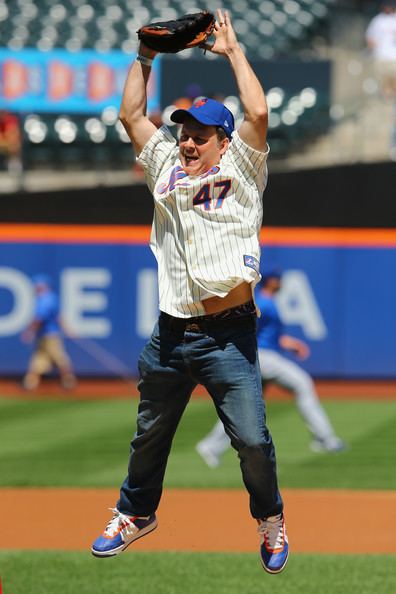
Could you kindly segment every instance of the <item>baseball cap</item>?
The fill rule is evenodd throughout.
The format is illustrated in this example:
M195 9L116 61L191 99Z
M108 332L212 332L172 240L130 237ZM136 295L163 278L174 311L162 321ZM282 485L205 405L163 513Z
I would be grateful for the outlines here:
M49 287L51 284L51 279L49 275L45 274L36 274L32 279L34 285L36 286L40 285L44 285Z
M201 97L188 109L177 109L171 114L170 119L174 122L179 124L184 122L185 118L189 115L202 124L207 125L217 126L221 127L230 139L234 128L234 117L230 110L221 103L213 99L205 97Z
M273 278L280 280L282 276L282 272L280 268L278 267L272 267L270 268L264 269L261 273L261 279L260 284L264 284L268 279Z

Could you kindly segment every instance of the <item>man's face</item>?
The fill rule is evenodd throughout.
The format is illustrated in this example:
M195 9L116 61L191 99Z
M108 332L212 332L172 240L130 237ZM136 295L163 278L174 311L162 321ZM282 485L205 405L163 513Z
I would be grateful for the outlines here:
M45 284L40 282L35 285L35 290L37 295L41 295L47 292L48 290L48 286Z
M281 287L281 279L277 277L269 277L266 282L264 288L273 294L274 294L280 291Z
M187 175L196 176L207 172L210 168L219 163L222 155L226 152L229 142L228 137L220 141L218 139L215 126L204 125L191 118L189 118L183 123L179 142L179 153L182 166Z

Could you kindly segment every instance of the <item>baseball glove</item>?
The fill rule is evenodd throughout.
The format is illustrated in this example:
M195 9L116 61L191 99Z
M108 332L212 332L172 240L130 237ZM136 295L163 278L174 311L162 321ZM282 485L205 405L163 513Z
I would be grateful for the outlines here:
M169 21L152 23L142 27L137 31L138 37L148 48L160 53L176 53L184 49L198 46L206 41L214 29L215 19L214 15L207 11L185 15L178 19Z

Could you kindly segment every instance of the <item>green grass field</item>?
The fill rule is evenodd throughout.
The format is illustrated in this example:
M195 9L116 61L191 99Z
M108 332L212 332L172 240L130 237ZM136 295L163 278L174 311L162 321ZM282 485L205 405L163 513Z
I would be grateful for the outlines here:
M3 439L0 454L0 486L84 486L117 487L125 474L129 451L129 442L135 429L136 401L120 400L79 401L73 400L23 400L2 398L0 402L0 433ZM337 455L317 455L309 450L309 436L292 402L272 402L268 403L268 422L276 444L281 487L373 489L396 489L395 457L396 443L396 401L338 401L323 402L338 432L348 443L350 449ZM212 403L205 400L193 400L188 406L175 438L166 476L166 486L171 487L238 488L242 486L236 455L233 450L227 452L221 467L215 472L206 467L194 450L195 443L211 428L216 419Z
M0 555L0 572L4 594L104 594L109 592L143 594L339 594L394 594L396 590L396 555L319 555L292 554L286 571L278 576L269 576L261 568L257 554L147 553L129 551L116 559L99 560L84 552L26 551L1 551ZM120 400L72 400L17 399L0 397L0 486L75 486L118 487L125 474L129 450L129 442L135 428L136 401ZM396 489L396 474L394 469L396 401L346 401L335 400L323 402L338 432L348 442L349 450L337 455L317 455L309 450L309 436L292 402L268 402L268 422L276 443L281 487L369 489ZM224 456L224 464L215 472L207 468L195 452L194 444L210 429L216 418L211 401L193 400L187 409L176 436L168 467L166 485L170 487L241 488L242 484L235 453L231 450ZM17 522L18 510L10 510Z
M393 594L396 590L395 556L381 556L293 555L283 573L277 576L268 575L262 570L257 556L253 554L197 553L134 553L130 551L115 559L98 560L86 553L42 552L0 552L0 562L4 594L110 594L262 594L267 592L271 594Z

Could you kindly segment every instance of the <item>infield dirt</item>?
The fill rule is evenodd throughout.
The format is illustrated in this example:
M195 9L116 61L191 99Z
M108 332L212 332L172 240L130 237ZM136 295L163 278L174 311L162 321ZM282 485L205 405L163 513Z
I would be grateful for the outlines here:
M396 491L371 491L282 489L291 550L295 552L349 553L396 553ZM114 506L119 495L115 489L3 488L0 492L0 522L2 535L0 549L34 549L87 550L112 516L108 508ZM248 497L245 491L233 490L183 490L165 490L158 513L159 527L153 534L132 544L130 550L216 551L257 552L256 524L249 514ZM36 393L26 394L15 380L2 379L0 383L0 393L13 397L89 399L131 397L137 396L136 384L132 382L100 380L82 380L73 392L63 392L55 380L46 381ZM321 398L369 399L394 400L396 396L396 382L320 382L316 384ZM288 398L283 391L270 388L268 398ZM193 397L208 397L206 391L198 388Z
M396 553L396 521L394 513L396 506L396 491L361 491L284 489L285 511L291 548L295 552L346 553ZM107 508L114 506L119 493L112 489L78 489L42 488L0 489L0 522L2 534L0 549L15 549L88 550L92 542L103 530L111 515ZM143 551L182 551L203 552L223 551L248 552L257 551L257 539L255 522L249 515L247 493L239 490L186 490L165 490L158 513L159 528L151 535L134 543L130 548Z
M105 378L100 379L84 378L80 379L75 389L68 391L62 390L59 383L56 379L45 379L35 392L27 392L22 388L20 382L15 379L0 378L0 393L7 396L27 398L47 398L52 399L67 398L78 399L123 398L138 397L137 382L132 380L117 380ZM363 400L396 400L396 381L358 380L349 381L337 380L317 380L315 384L318 394L322 399ZM277 386L269 386L266 398L290 400L292 396ZM193 398L209 398L207 391L201 386L197 386L193 393Z

